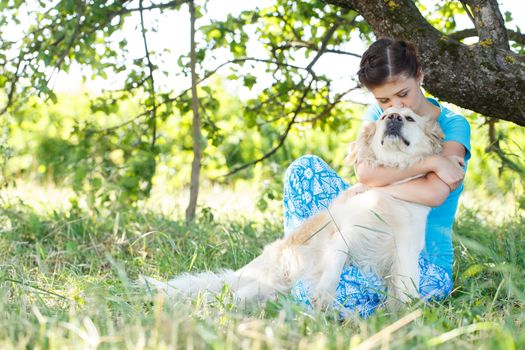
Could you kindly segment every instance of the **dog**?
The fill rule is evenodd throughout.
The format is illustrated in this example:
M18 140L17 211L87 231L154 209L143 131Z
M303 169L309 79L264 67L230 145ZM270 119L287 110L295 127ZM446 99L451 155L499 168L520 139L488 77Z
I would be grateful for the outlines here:
M418 295L419 276L418 259L425 242L426 220L430 207L397 199L379 190L371 189L351 197L344 192L335 199L327 209L309 218L289 235L266 246L261 254L246 265L236 271L226 270L193 274L186 273L166 282L162 282L143 276L140 283L172 295L195 297L203 291L218 292L228 284L236 300L264 300L272 297L277 293L287 293L299 279L311 288L311 302L322 307L329 307L334 301L335 291L344 265L350 263L362 270L374 273L381 277L388 289L388 299L405 302ZM349 146L348 163L367 162L374 166L406 168L433 154L439 154L442 148L443 133L435 119L417 115L408 108L386 110L377 121L364 125L356 141Z

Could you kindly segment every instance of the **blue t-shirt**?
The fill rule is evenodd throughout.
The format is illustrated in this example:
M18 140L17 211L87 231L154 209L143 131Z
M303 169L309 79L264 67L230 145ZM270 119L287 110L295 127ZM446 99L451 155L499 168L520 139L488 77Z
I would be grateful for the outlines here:
M431 209L427 219L426 236L426 245L422 255L423 257L437 265L443 267L451 276L452 272L453 255L452 238L452 228L455 214L457 209L459 197L464 188L463 183L450 194L443 204L438 207ZM455 113L442 105L437 100L430 98L426 98L433 104L439 107L441 111L437 120L445 135L444 141L454 141L463 145L466 149L465 160L465 172L471 155L470 136L470 125L464 116ZM383 112L379 105L374 105L369 108L362 120L376 121Z

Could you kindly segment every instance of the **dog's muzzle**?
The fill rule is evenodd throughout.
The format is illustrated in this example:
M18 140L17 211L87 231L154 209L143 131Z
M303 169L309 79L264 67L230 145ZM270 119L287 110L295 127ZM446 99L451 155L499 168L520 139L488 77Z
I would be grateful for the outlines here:
M386 129L385 131L386 135L393 135L400 136L401 126L402 128L403 124L401 117L397 114L391 114L386 117L387 118L386 125Z
M393 136L398 137L404 142L407 147L411 143L402 136L401 131L403 125L403 121L402 116L396 113L393 113L386 116L386 126L382 142L383 145L384 138L388 136Z

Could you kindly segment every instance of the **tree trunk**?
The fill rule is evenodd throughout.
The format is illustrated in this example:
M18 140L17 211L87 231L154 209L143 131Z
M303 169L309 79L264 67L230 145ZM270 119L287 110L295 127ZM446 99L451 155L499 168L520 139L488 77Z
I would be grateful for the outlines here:
M195 24L196 18L194 0L189 1L190 19L190 35L191 39L190 58L191 82L191 87L192 99L191 104L193 115L193 133L193 149L194 157L192 163L192 167L190 189L190 199L189 204L186 210L186 223L192 222L195 218L198 194L202 154L201 143L201 136L199 110L199 102L197 92L197 87L198 81L196 73L195 34Z
M509 121L525 127L525 57L509 50L507 35L497 3L493 0L465 0L464 2L473 7L472 14L475 20L479 42L472 45L466 45L442 33L428 23L412 0L323 0L330 3L359 12L371 26L377 37L387 36L412 42L418 48L425 71L424 88L436 97L487 116Z

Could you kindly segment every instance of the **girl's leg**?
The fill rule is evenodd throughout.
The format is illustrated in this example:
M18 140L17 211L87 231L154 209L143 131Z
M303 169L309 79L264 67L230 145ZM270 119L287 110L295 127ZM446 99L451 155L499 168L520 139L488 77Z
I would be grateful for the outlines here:
M336 291L336 301L333 306L343 306L346 311L357 311L362 318L368 318L383 301L387 292L380 279L377 275L373 274L366 275L356 268L355 266L347 265L343 270L339 284ZM452 292L452 281L450 275L441 267L425 259L420 256L419 261L420 278L419 289L419 293L421 298L426 301L442 301Z
M343 180L321 158L314 156L305 156L294 161L286 171L284 189L284 207L285 235L289 234L304 220L310 216L328 207L331 202L339 194L350 186ZM340 281L336 291L335 307L339 308L343 307L345 311L353 313L358 312L361 317L365 318L371 315L384 299L386 291L379 277L373 274L365 274L352 265L346 265L342 272ZM445 299L450 293L452 289L452 280L448 273L442 268L425 259L420 257L419 266L421 276L419 288L421 299L439 301ZM292 293L297 300L307 305L311 305L309 299L309 288L300 280L293 289Z
M319 157L308 155L300 158L293 162L286 171L284 183L284 217L285 235L289 234L303 221L312 215L327 208L334 198L350 186ZM347 312L357 312L363 317L370 316L383 299L384 289L378 276L374 275L365 275L354 266L346 265L342 272L340 281L336 291L336 299L333 305L339 309L343 308ZM298 301L311 306L309 298L310 291L307 285L300 280L291 292Z
M285 174L284 183L283 201L284 207L284 224L285 236L291 233L303 221L314 214L327 208L332 201L343 191L350 187L330 166L319 157L311 155L307 155L297 159L289 166Z
M365 319L372 315L378 306L384 302L387 291L382 282L381 278L375 274L371 273L366 274L353 265L346 265L341 274L341 278L338 286L336 290L336 299L334 303L334 307L340 310L343 318L345 314L353 314L357 313L360 317Z
M441 267L425 259L420 256L419 261L420 276L419 293L423 300L432 301L442 301L452 292L452 280L450 275Z
M378 276L373 274L365 275L354 266L348 265L343 269L340 282L337 288L336 301L347 310L354 310L358 312L361 317L366 318L372 314L377 307L382 303L387 292ZM419 293L421 298L426 301L442 301L452 292L452 281L450 275L441 267L425 259L420 256L419 261L420 278L419 289Z

